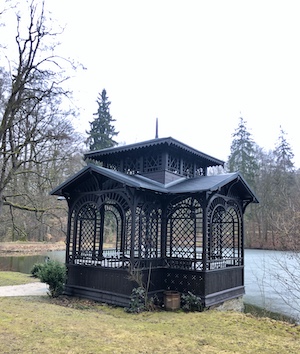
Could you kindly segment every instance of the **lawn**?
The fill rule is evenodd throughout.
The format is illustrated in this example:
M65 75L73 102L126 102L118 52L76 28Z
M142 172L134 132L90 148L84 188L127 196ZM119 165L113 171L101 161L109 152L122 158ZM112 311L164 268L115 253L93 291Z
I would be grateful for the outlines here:
M234 353L261 353L265 354L300 353L300 326L265 318L257 318L252 315L234 312L224 312L212 310L199 313L169 312L164 311L146 312L139 314L129 314L120 308L116 308L90 301L67 297L52 299L46 296L40 297L12 297L0 298L0 353L7 353L94 353L168 353L213 353L217 354Z
M0 271L0 286L19 285L25 284L33 282L39 281L39 279L31 277L30 275L25 274L17 272L4 271Z
M130 315L121 309L81 300L65 298L54 301L46 297L29 297L25 298L1 298L0 303L1 310L0 323L0 353L139 353L248 353L295 353L300 353L300 327L269 319L259 319L245 314L230 312L208 311L200 313L167 312L163 311Z

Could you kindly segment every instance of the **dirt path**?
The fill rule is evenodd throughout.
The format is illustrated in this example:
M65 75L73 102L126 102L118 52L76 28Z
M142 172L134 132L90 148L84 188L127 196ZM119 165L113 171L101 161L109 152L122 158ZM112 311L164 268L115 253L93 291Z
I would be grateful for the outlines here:
M1 286L0 289L0 297L4 297L23 296L36 296L47 295L48 289L48 285L44 283L39 282L35 282L33 283L25 284L21 285L7 286Z

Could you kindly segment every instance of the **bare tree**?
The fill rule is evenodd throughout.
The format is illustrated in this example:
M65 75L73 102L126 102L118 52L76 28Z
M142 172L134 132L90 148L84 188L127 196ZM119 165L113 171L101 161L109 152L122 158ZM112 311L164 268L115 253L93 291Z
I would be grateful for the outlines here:
M40 224L45 224L45 215L51 215L55 219L51 203L46 202L49 191L53 186L66 177L66 171L69 167L71 158L77 154L80 138L75 132L68 118L75 114L71 106L65 104L72 94L65 86L65 82L70 78L66 71L75 69L73 63L55 54L57 47L57 37L60 32L53 32L47 24L44 1L40 2L33 0L28 4L28 12L16 12L16 33L15 42L17 50L16 60L9 60L10 72L0 67L0 215L9 215L11 233L17 232L26 236L27 222L24 212L30 212ZM20 212L22 223L20 223Z

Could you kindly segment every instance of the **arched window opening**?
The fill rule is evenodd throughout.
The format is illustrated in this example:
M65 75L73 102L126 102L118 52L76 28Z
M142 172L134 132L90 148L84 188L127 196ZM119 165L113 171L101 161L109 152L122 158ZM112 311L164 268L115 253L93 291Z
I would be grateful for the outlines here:
M118 209L115 205L109 204L105 204L103 207L104 211L103 232L103 247L102 247L104 255L111 253L116 253L116 255L121 252L122 225L122 219L120 213Z
M76 217L74 231L74 243L73 247L74 251L74 259L83 261L86 264L92 264L94 260L98 258L101 247L100 238L100 213L95 204L91 203L87 203L82 206L79 210Z
M169 206L168 210L166 256L174 260L172 264L173 267L186 268L192 267L196 269L201 269L202 265L201 261L202 257L202 209L198 201L193 198L188 198ZM182 260L176 262L175 259Z
M162 212L160 208L157 208L157 206L151 203L146 203L146 204L136 208L136 221L135 234L134 251L135 257L146 259L151 258L157 258L161 256L161 216Z
M207 247L208 265L209 269L221 268L231 266L237 266L242 264L242 248L241 217L237 205L228 203L227 204L220 197L218 203L212 203L212 205L209 222L208 235L208 249Z
M124 211L118 200L122 201L125 206L125 202L120 198L116 200L103 195L100 200L94 200L90 200L86 197L78 200L73 209L70 220L69 244L67 258L68 263L110 267L120 267L128 265L124 258L124 254L123 250L125 245L125 224Z
M231 227L231 224L227 222L226 217L226 210L221 206L219 206L214 210L211 222L211 236L210 240L209 259L223 259L223 242L227 232L231 235L229 228Z

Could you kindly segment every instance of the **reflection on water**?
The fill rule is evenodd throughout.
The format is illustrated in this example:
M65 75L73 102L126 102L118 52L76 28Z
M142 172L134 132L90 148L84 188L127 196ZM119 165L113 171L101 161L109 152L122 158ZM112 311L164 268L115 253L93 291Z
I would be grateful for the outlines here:
M46 252L45 254L39 255L14 256L8 256L0 257L0 270L5 271L14 271L23 273L30 274L32 268L35 263L41 263L45 262L45 259L49 257L50 260L55 260L59 261L63 263L65 260L65 251L55 251L51 252Z

